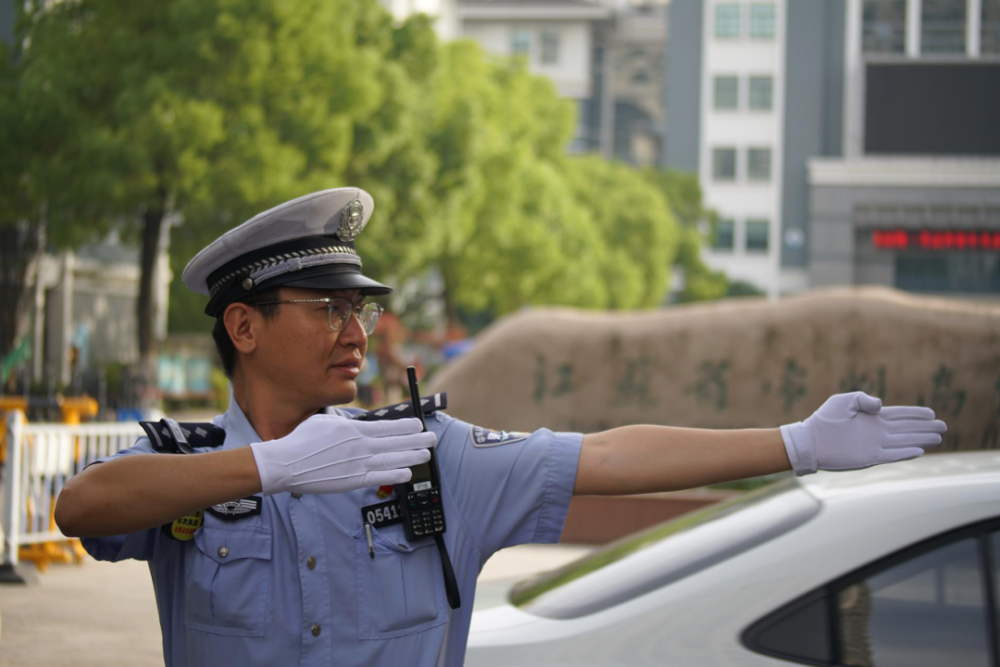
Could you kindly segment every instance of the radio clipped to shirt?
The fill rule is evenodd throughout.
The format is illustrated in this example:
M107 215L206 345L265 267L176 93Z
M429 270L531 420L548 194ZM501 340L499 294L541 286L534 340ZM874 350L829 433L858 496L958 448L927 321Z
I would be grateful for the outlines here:
M390 525L402 523L407 539L441 535L447 530L441 495L440 477L436 452L432 447L430 461L410 468L412 476L409 482L385 489L394 488L397 499L362 507L362 520L367 527L381 528ZM360 415L356 419L373 420L415 416L419 419L426 433L425 413L447 408L447 394L436 394L428 400L422 400L419 395L414 369L410 367L408 373L410 382L411 400L409 404L399 404Z
M411 467L412 476L410 481L396 486L401 518L407 538L412 539L423 536L443 534L446 530L444 512L441 500L439 469L435 449L430 448L431 459L426 463ZM415 369L410 366L407 370L413 410L421 422L423 432L427 431L418 390Z
M426 463L411 467L412 476L409 482L394 486L398 500L391 500L362 508L361 512L371 559L375 557L371 527L379 528L401 522L407 539L433 536L441 559L446 593L449 605L453 610L462 606L457 581L443 538L446 528L442 498L439 468L435 448L430 448L431 459ZM420 400L415 370L412 366L407 368L411 400L412 415L419 419L423 427L422 432L427 431L424 415L425 410L432 412L446 407L446 394L436 394L428 400ZM369 420L408 416L405 403L359 415L356 419Z

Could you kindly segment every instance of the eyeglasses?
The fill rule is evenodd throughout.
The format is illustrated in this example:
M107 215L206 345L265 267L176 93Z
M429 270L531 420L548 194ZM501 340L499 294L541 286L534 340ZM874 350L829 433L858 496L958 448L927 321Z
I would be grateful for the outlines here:
M365 333L369 335L373 333L384 309L379 305L374 303L367 303L357 306L347 299L339 298L319 298L313 299L283 300L253 304L254 306L267 305L306 303L325 303L328 311L328 327L334 331L343 331L349 323L352 312L358 319Z

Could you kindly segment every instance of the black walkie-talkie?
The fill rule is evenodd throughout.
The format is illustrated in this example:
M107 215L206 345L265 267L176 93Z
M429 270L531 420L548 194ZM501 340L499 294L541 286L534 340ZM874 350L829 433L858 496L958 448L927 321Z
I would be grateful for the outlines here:
M412 476L410 481L395 487L399 503L399 509L407 539L433 535L441 558L446 594L451 609L458 609L461 605L460 591L443 536L446 530L436 449L430 448L431 458L427 463L411 467ZM419 396L415 367L407 367L407 372L413 412L422 424L424 433L427 429Z
M429 462L411 467L412 477L410 481L396 486L396 490L405 533L408 539L445 533L446 525L441 494L440 478L435 449L430 448L431 458ZM427 429L419 396L415 369L411 366L407 368L407 373L414 415L421 421L425 433Z

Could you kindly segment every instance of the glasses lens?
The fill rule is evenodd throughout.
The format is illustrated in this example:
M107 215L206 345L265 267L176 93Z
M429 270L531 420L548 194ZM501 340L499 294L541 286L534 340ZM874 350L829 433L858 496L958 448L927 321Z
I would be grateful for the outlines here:
M343 331L348 322L352 311L353 305L349 301L342 299L333 299L328 302L328 313L329 317L328 321L329 327L335 331Z
M368 335L372 334L382 313L382 309L379 305L372 303L368 303L363 306L359 313L359 319L363 328Z
M355 312L366 334L372 334L383 311L380 305L372 303L365 304L355 311L353 304L346 300L334 299L329 302L328 307L329 316L328 325L335 331L343 331L348 324L351 313Z

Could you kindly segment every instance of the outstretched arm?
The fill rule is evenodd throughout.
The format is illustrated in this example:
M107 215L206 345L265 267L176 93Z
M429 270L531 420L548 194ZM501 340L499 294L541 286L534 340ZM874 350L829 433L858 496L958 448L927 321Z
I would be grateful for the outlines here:
M792 469L778 429L717 430L681 428L636 424L584 436L574 493L578 495L601 495L634 494L678 490L775 473Z
M678 428L646 425L629 426L584 436L574 493L606 495L671 491L791 470L800 476L819 470L850 470L915 458L924 453L924 448L938 444L947 427L929 408L912 406L882 407L881 400L861 392L833 395L807 420L775 429L719 430Z

